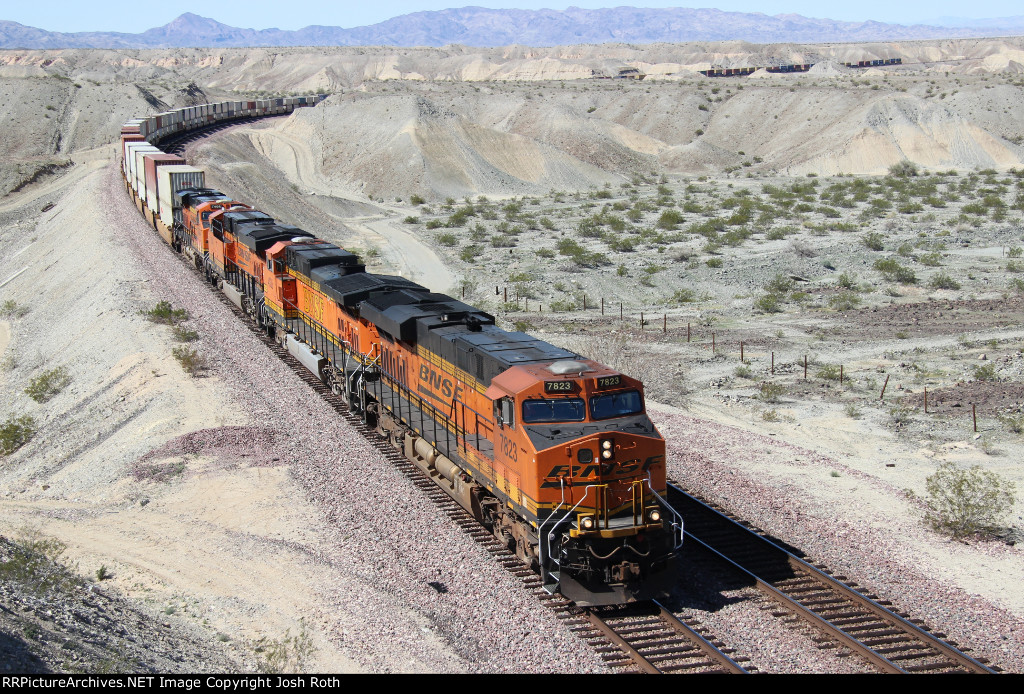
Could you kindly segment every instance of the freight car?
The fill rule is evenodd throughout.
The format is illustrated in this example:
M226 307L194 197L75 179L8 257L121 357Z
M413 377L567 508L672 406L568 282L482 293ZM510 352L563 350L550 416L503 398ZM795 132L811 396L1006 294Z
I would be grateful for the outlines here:
M255 322L343 398L348 405L524 561L540 571L546 590L559 592L582 605L613 604L662 595L671 583L674 563L683 540L683 518L665 502L666 478L665 443L646 413L642 383L614 369L521 332L506 332L485 312L401 277L367 273L356 255L206 186L203 174L156 148L167 137L223 119L271 114L257 101L240 110L236 101L233 109L216 104L176 111L126 124L122 131L125 181L149 223ZM319 96L284 106L316 105Z
M697 71L707 77L730 77L749 76L759 69L763 69L769 73L799 73L808 72L815 64L788 64L756 67L715 68ZM854 68L877 67L897 65L902 65L902 58L881 59L843 63L844 67Z

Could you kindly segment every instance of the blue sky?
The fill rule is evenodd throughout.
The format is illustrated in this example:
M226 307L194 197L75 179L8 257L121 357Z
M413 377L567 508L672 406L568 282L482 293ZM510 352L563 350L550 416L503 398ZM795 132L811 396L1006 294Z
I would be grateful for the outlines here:
M578 0L563 3L540 0L455 1L403 0L379 0L364 5L333 0L289 0L273 3L248 0L179 0L173 3L149 3L136 0L102 0L98 3L84 3L79 0L49 0L45 2L10 2L0 12L0 18L52 31L107 31L138 32L165 24L183 12L192 12L234 26L258 29L272 28L297 29L313 24L350 28L375 23L406 13L472 5L488 7L531 9L564 9L570 6L593 8L618 6L623 2ZM641 0L632 5L640 7L714 7L726 11L759 12L771 15L786 13L848 21L874 20L902 24L922 23L941 17L989 18L1023 15L1024 9L1019 1L999 0L934 0L927 3L861 0L839 4L806 0L723 0L685 5L678 1Z

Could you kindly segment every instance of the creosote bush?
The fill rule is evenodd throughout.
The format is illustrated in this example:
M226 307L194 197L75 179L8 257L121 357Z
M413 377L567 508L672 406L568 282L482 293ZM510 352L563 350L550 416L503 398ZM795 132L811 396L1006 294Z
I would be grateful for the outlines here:
M784 385L768 381L766 381L759 384L757 397L764 402L773 403L777 403L785 390Z
M164 301L159 301L153 308L146 311L139 312L152 322L160 323L170 325L175 325L188 319L188 312L184 309L174 309L170 302Z
M29 308L27 306L19 305L15 300L5 300L0 306L0 317L10 319L15 319L24 317L29 312Z
M926 479L926 495L923 499L908 490L908 496L923 502L926 508L924 519L927 524L937 531L959 538L974 536L991 536L998 530L997 524L1015 502L1015 484L992 472L983 469L978 465L965 469L948 462L939 466L935 473Z
M66 368L62 366L44 372L38 376L31 378L24 392L34 400L39 403L47 402L62 391L71 381L71 377Z
M27 415L15 416L11 415L0 427L0 455L6 456L13 453L30 441L36 431L34 419Z
M173 348L172 354L182 367L185 372L192 376L197 376L200 372L206 368L206 359L194 349L182 345Z

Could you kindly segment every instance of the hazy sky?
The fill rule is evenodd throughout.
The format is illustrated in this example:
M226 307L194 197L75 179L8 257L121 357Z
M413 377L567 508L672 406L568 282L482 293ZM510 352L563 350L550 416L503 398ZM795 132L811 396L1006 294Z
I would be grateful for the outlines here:
M134 33L165 24L184 12L192 12L233 26L258 29L272 28L297 29L314 24L349 28L376 23L406 13L472 5L497 8L540 9L564 9L571 6L590 8L613 7L624 3L613 0L554 2L543 0L470 0L463 4L449 0L379 0L365 5L334 0L288 0L270 3L248 0L180 0L170 3L131 0L101 0L97 3L86 3L79 0L48 0L44 2L22 2L8 2L0 11L0 18L43 29L62 32L107 30ZM725 11L759 12L771 15L786 13L848 21L874 20L902 24L923 23L941 17L993 18L1024 14L1024 9L1018 0L934 0L924 3L883 0L859 0L839 4L806 0L720 0L689 5L658 0L642 0L632 5L640 7L715 7Z

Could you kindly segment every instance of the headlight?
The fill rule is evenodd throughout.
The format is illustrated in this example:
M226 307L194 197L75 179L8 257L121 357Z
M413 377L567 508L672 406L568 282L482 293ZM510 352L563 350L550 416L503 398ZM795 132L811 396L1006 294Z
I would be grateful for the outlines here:
M611 459L613 454L611 450L602 450L602 451L601 455L603 459L607 460Z
M601 439L599 443L601 458L606 461L614 459L614 439L608 438L606 439Z
M579 523L581 528L585 530L590 530L594 528L595 524L594 518L590 516L587 516L580 519Z
M648 519L652 522L656 523L661 521L661 514L659 510L655 509L651 509L648 513Z

